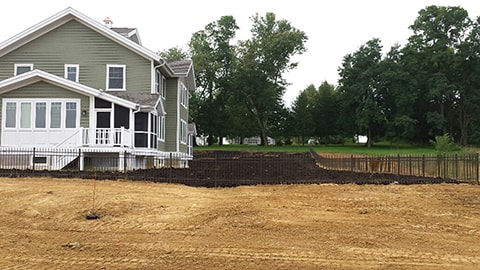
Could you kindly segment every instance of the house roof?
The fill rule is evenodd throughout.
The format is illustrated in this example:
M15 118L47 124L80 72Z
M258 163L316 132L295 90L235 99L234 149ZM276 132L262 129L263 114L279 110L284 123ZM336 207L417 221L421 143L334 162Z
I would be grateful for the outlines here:
M104 36L120 44L142 56L150 60L154 60L158 62L164 62L158 54L142 46L134 41L98 22L70 7L69 7L56 14L25 30L0 44L0 57L19 47L72 20L75 20L84 25Z
M150 110L157 107L157 105L159 105L161 110L159 113L163 115L166 114L164 107L162 102L159 102L160 96L159 94L143 93L135 93L119 92L112 93L112 96L113 95L140 105L140 109L145 109Z
M94 96L131 109L137 109L142 105L135 102L124 99L118 96L113 95L90 87L43 71L37 69L0 81L0 94L7 92L38 82L43 81L71 91L90 96Z
M186 77L187 79L187 88L191 91L195 90L196 86L194 74L193 62L194 61L186 59L188 60L167 60L167 64L170 69L171 69L173 73L172 76L175 77Z
M171 68L174 72L176 74L187 74L191 68L192 64L192 61L190 60L167 60L167 63Z
M127 38L139 44L139 45L143 45L141 43L140 37L136 28L129 28L125 27L121 28L115 27L110 28L110 29Z

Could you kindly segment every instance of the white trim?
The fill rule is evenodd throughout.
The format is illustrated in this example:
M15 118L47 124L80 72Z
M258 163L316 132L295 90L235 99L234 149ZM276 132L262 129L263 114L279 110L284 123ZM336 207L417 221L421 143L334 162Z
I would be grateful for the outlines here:
M181 144L186 145L187 145L188 139L188 125L186 121L182 119L179 121L181 122L180 131L180 136L179 140ZM181 131L183 130L184 132Z
M166 99L166 95L167 91L166 87L167 82L166 77L162 75L161 88L160 94L164 100Z
M107 64L106 67L106 88L104 88L108 91L125 91L126 89L126 65L112 64ZM123 73L122 75L123 77L122 88L110 88L109 82L110 76L109 72L110 68L121 68L123 69Z
M80 69L79 64L65 64L64 67L64 78L68 79L68 68L71 67L75 67L76 69L76 73L75 82L79 82L79 74L80 70L78 69Z
M31 72L33 70L33 66L35 66L31 63L17 63L19 64L14 64L14 76L17 76L17 69L20 67L29 67ZM21 75L20 73L19 75Z
M33 26L10 38L0 44L0 57L31 41L56 28L72 20L75 20L117 43L129 49L145 58L157 61L161 61L160 56L154 52L119 34L104 25L105 24L100 23L72 8L69 7L65 9Z
M181 80L177 79L177 99L175 102L176 102L177 112L177 117L176 121L177 125L176 139L176 152L180 152L180 129L181 123L180 98L180 92L178 89L180 89L180 81Z
M158 117L158 125L159 133L157 137L159 141L164 142L165 142L165 116L163 115L159 116Z
M104 92L87 86L82 84L73 82L64 78L36 69L31 71L0 81L0 94L2 94L19 88L28 85L35 83L39 81L45 81L52 84L69 90L80 94L98 97L125 107L133 109L137 109L139 105L130 101L121 98Z
M10 102L17 104L16 117L16 128L9 128L5 127L6 121L2 121L2 129L11 130L51 130L72 129L76 129L80 127L81 110L81 100L76 98L45 98L41 99L25 98L4 98L2 101L2 106L6 108L6 104ZM35 127L36 107L37 103L46 103L46 115L45 128L39 128ZM60 128L51 128L51 104L57 102L61 103L61 111ZM66 103L76 103L76 111L75 128L66 128ZM21 128L21 104L24 103L31 103L30 119L31 119L29 128ZM3 109L2 115L5 115L7 109Z

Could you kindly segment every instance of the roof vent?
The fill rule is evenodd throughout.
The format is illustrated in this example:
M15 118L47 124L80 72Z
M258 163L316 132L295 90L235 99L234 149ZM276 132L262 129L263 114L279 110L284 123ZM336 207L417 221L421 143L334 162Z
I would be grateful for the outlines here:
M108 26L106 27L111 28L113 24L113 21L108 17L107 17L103 20L105 24L105 26Z

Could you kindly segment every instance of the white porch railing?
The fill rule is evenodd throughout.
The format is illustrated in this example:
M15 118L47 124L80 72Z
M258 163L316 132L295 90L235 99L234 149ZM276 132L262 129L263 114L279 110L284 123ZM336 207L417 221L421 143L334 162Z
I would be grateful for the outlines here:
M82 132L82 142L83 146L111 146L132 147L133 137L133 132L130 130L122 127L120 128L100 128L90 129L84 128Z

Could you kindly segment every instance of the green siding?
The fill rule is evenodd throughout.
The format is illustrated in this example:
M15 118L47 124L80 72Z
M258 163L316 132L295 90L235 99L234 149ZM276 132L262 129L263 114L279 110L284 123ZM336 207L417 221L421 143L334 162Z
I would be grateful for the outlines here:
M73 20L22 46L2 57L0 63L0 81L14 75L14 63L33 63L35 69L39 69L62 77L64 76L64 64L80 64L79 80L81 83L97 89L106 89L106 64L113 64L126 65L126 80L128 92L150 92L151 88L151 61L135 53L85 26L74 20Z
M178 89L177 84L178 86L178 79L174 78L167 78L166 97L165 107L166 113L166 121L165 126L166 130L165 139L165 147L166 151L177 151L176 146L177 141L179 137L177 133L177 129L178 125L177 116L178 112L177 111L178 101L177 97Z

